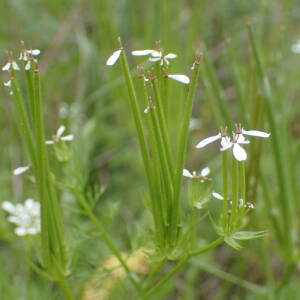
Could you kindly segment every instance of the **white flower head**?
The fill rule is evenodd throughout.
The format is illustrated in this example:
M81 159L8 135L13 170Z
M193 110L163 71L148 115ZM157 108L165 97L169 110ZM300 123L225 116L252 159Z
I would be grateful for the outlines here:
M9 214L8 221L16 225L15 232L18 236L34 235L40 232L41 228L40 223L40 203L35 201L32 199L28 199L22 204L18 204L14 205L12 202L6 201L2 203L2 208Z
M189 84L190 82L190 80L188 76L179 74L176 74L172 75L167 75L167 77L174 80L185 84Z
M52 136L52 140L48 140L44 143L48 144L52 144L56 143L60 141L72 141L74 137L72 134L64 136L62 136L66 128L64 127L66 126L61 125L58 129L55 135Z
M162 50L155 50L150 54L151 56L151 58L149 58L149 61L154 62L160 62L161 67L162 66L165 65L169 65L169 59L173 59L177 57L177 55L172 53L169 53L166 55L165 56Z
M115 51L114 51L112 55L107 59L106 64L108 66L113 66L118 60L121 54L123 49L119 49Z
M8 62L2 67L2 71L7 71L14 70L19 71L20 69L18 65L14 59L13 58L12 53L7 53L8 58Z
M210 173L210 168L206 167L202 169L198 175L196 171L194 171L190 172L189 170L185 169L183 169L183 176L188 178L195 179L200 179L202 183L203 182L206 181L210 181L211 179L207 177Z
M268 133L256 130L250 130L248 131L243 129L240 124L237 127L236 132L232 132L232 139L226 134L226 130L214 136L209 137L199 142L196 146L196 148L202 148L215 141L220 140L220 144L221 146L220 151L225 151L232 148L233 154L236 160L241 161L245 161L247 158L247 153L241 145L250 143L250 141L245 138L244 135L252 136L257 137L263 138L267 138L271 135Z
M297 54L300 54L300 39L298 39L296 43L291 46L291 51Z
M10 95L13 95L12 86L12 80L11 79L9 80L8 81L3 83L4 86L8 88L9 88L10 91L9 92Z
M22 166L17 168L13 170L13 174L16 176L20 175L28 171L32 166L31 164L30 164L26 166Z
M32 62L33 60L36 64L37 62L37 56L39 56L41 52L39 49L26 49L23 40L21 43L21 48L22 48L21 52L19 56L19 60L22 60L27 63L25 65L25 70L27 71L31 69Z
M149 61L154 62L160 62L161 67L162 66L165 65L169 65L169 59L173 59L176 58L176 54L170 53L169 53L166 55L165 56L163 52L158 43L157 48L157 50L148 49L142 50L138 50L132 51L132 55L137 56L150 56Z

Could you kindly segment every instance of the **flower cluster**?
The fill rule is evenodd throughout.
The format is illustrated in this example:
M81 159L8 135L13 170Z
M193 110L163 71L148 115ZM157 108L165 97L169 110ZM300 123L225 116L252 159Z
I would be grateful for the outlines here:
M44 143L49 144L54 144L60 141L72 141L74 137L72 134L64 136L62 136L62 135L66 129L65 126L61 125L58 129L56 133L52 136L52 140L48 140Z
M41 229L40 222L40 203L36 202L32 199L27 199L24 204L18 204L14 205L12 202L6 201L2 203L2 208L9 214L8 221L16 225L15 232L18 236L34 235L39 233Z
M24 47L24 43L22 42L21 46L23 47L19 56L19 60L21 60L25 62L25 69L26 71L30 70L32 62L33 60L36 64L38 62L37 61L36 57L40 54L40 50L38 49L31 49L29 50ZM6 72L16 71L20 71L20 67L14 59L12 53L7 54L8 58L8 62L2 67L2 71L8 71ZM13 96L12 85L12 76L10 76L11 78L7 81L3 83L5 87L9 88L10 90L9 94Z
M210 169L207 167L206 167L202 169L198 175L196 171L194 171L190 172L189 170L185 169L183 169L183 176L188 178L195 179L200 179L201 183L202 182L210 180L207 176L210 174Z
M162 49L154 50L150 49L147 49L143 50L137 50L130 52L135 56L150 56L148 60L151 62L158 62L160 66L167 66L171 63L168 61L177 57L177 55L173 53L169 53L165 55ZM190 80L188 76L180 74L168 74L164 77L169 78L182 83L185 84L189 84ZM113 66L118 60L123 50L122 48L119 49L115 51L114 51L112 55L107 59L106 64L108 66ZM147 77L144 81L148 81Z
M239 207L243 207L251 209L255 208L254 207L253 203L247 202L245 203L244 199L240 198L239 201ZM214 198L218 200L224 200L224 197L220 194L216 192L212 192L213 199ZM232 204L232 201L229 201L230 204Z
M227 135L226 131L218 133L219 134L204 139L197 144L195 148L202 148L211 143L215 141L220 140L220 144L221 146L220 151L225 151L232 148L233 154L236 160L241 161L245 161L247 158L247 153L241 145L250 143L251 142L244 137L246 136L251 136L263 138L267 138L271 135L268 133L256 130L248 130L250 131L245 130L239 125L236 130L236 132L232 132L232 138Z

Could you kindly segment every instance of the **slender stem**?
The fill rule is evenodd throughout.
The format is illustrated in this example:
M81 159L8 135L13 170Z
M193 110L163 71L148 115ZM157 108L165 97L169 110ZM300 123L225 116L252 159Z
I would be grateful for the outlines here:
M230 224L231 226L230 230L233 231L236 223L238 208L238 195L239 190L238 181L238 162L237 162L234 157L232 160L232 205L231 220Z
M292 252L293 254L292 237L292 231L297 227L293 226L291 200L292 196L291 196L288 179L285 161L280 141L279 129L276 123L275 116L273 111L272 100L272 96L269 82L267 77L265 73L261 58L253 32L251 24L248 24L248 33L253 51L258 73L262 88L264 97L263 97L266 109L268 120L272 135L271 140L274 153L275 157L275 162L279 187L281 196L279 198L279 203L283 217L283 221L285 234L284 236L287 241L283 244L286 248L288 258L291 259L293 258Z
M179 262L177 264L162 280L145 294L142 299L144 300L149 298L151 296L158 290L169 280L188 262L191 257L196 256L203 253L208 251L216 247L222 243L223 241L223 237L221 237L204 247L200 249L193 251L189 253Z
M118 248L108 234L100 222L96 217L92 211L90 207L84 198L79 191L75 190L78 199L83 208L84 208L87 215L90 219L99 232L109 248L118 260L128 275L131 282L139 292L140 292L142 288L141 287L139 283L132 277L132 274L126 262L123 258Z
M199 75L200 64L200 60L198 58L195 63L191 82L188 93L187 100L183 117L182 125L179 136L178 150L176 166L175 180L174 187L175 187L174 194L174 208L172 214L171 227L176 233L176 228L181 219L180 212L180 200L182 184L182 171L184 167L186 156L189 128L190 120L198 81Z
M226 229L228 226L228 165L227 152L225 151L223 151L222 156L222 165L223 185L223 196L224 198L223 203L223 207L221 217L221 224L224 230L226 231Z

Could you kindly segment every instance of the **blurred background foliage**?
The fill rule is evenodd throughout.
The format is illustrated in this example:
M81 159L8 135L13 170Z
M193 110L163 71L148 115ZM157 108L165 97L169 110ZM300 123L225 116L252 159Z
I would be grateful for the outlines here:
M212 64L227 101L227 107L233 122L249 122L253 116L254 100L260 97L260 90L254 78L255 66L251 57L250 44L247 36L246 21L251 20L263 54L264 62L274 90L274 113L276 118L286 117L281 130L288 133L288 140L282 139L282 143L289 143L288 163L293 167L294 173L290 175L299 179L299 167L300 105L299 101L300 55L291 52L290 47L300 36L300 2L291 0L282 1L262 0L222 0L216 1L178 0L158 1L118 0L114 1L2 0L0 4L0 60L4 66L6 59L5 50L11 50L18 56L20 40L24 40L28 48L39 48L42 52L40 59L42 75L42 91L45 103L46 127L46 136L50 137L62 123L75 135L73 160L87 194L95 195L102 188L103 195L96 199L96 212L120 247L130 252L144 245L151 220L145 208L145 180L131 116L127 103L127 95L119 67L108 69L105 65L106 59L117 47L117 37L121 36L127 50L155 48L155 42L159 40L166 52L174 52L179 56L172 63L172 72L189 74L196 50L201 49ZM268 231L267 239L248 242L243 251L237 252L225 246L218 249L215 253L189 264L184 277L179 277L168 285L156 299L265 299L238 280L244 280L263 285L268 279L270 269L275 280L281 279L284 269L284 257L273 233L272 224L268 216L271 211L276 214L277 206L271 208L260 189L255 210L251 215L253 228ZM24 241L14 236L2 211L0 217L0 299L62 299L61 293L30 271L24 258L27 250ZM72 196L63 191L62 203L67 229L67 236L72 254L72 283L79 294L92 274L96 273L109 254L94 228L81 212ZM1 145L0 168L0 201L23 201L29 197L35 197L35 192L29 180L11 176L13 168L27 163L16 126L16 116L8 91L4 87L0 89L0 141ZM204 74L197 93L193 115L199 122L199 128L191 131L187 166L194 170L210 165L217 189L219 180L220 162L216 151L194 151L194 145L201 138L214 134L220 125L211 109L208 99L216 97ZM176 112L183 101L184 87L171 83L170 96L172 115L170 122L175 140L180 117ZM277 197L277 191L271 147L264 145L265 155L261 165L264 171L266 184ZM291 299L300 293L297 281L290 280L289 284L285 283L280 299ZM116 290L111 299L130 299L130 287L126 284ZM205 218L199 239L209 239L213 234L209 220ZM57 170L57 176L67 176L73 169L58 167L53 158L53 168ZM246 104L245 111L240 111L239 99L241 90ZM133 67L138 61L129 56ZM295 180L294 193L300 189ZM1 74L2 82L7 80L6 74ZM229 278L227 272L234 274L235 278ZM210 204L212 211L218 203ZM165 296L173 288L169 298Z

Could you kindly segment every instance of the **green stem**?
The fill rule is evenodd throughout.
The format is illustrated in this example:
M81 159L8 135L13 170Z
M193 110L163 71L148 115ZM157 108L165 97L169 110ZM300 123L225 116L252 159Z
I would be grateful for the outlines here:
M222 156L222 165L223 185L223 198L224 196L223 205L221 219L221 224L225 231L227 231L226 230L228 226L228 165L227 152L225 151L223 151Z
M293 216L291 204L291 196L288 179L284 155L281 146L279 132L276 122L272 104L272 96L268 78L265 73L263 65L261 60L261 56L259 52L253 32L251 24L248 24L248 33L253 51L259 77L261 84L264 97L263 97L266 108L266 111L270 128L272 133L271 140L274 153L275 157L275 161L278 183L280 190L279 204L281 207L282 216L282 220L284 225L285 236L286 242L283 244L286 248L287 253L286 254L289 260L293 258L292 233L294 229L292 216Z
M174 192L174 208L172 212L171 226L172 230L176 233L176 229L181 218L180 211L180 200L182 184L182 171L184 167L186 156L188 139L189 127L195 95L199 76L200 62L199 58L195 62L191 82L188 93L187 100L184 112L183 118L182 125L179 136L178 150L176 166L175 182L174 187L175 187Z
M139 293L142 289L139 283L134 279L130 270L125 260L123 259L121 254L119 250L102 225L96 217L92 211L90 207L84 198L79 191L75 190L77 197L85 211L87 215L90 219L99 232L101 236L104 240L108 247L112 252L113 254L118 260L128 275L129 279L134 286L137 290Z
M203 253L208 251L211 250L219 245L223 242L223 237L221 237L204 247L200 249L191 252L184 257L167 275L156 285L145 294L142 299L144 300L149 298L151 296L158 290L169 280L183 267L184 267L191 257L196 256Z

